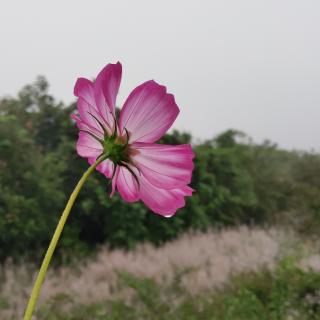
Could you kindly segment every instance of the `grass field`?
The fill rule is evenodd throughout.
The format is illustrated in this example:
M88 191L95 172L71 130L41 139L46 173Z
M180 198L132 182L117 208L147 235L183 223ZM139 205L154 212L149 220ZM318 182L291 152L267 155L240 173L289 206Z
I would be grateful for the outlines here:
M35 319L64 319L68 320L109 319L236 319L320 319L320 275L316 272L319 268L320 260L316 253L317 245L305 243L294 234L281 230L250 229L246 227L215 232L188 234L162 247L156 248L148 244L142 245L129 252L118 250L110 251L102 249L95 258L70 267L63 267L50 272L42 291L40 305ZM1 270L0 319L20 319L30 289L33 266L14 266L8 262Z

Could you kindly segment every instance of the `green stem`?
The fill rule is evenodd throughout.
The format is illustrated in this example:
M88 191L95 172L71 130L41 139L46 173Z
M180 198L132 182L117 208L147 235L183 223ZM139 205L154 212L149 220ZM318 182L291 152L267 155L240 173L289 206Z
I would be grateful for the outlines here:
M33 312L35 308L42 285L49 265L52 257L65 224L76 198L83 185L88 178L98 165L108 157L107 155L102 155L95 163L88 168L79 181L71 195L63 212L60 219L53 236L44 258L40 269L33 287L24 316L24 320L31 320Z

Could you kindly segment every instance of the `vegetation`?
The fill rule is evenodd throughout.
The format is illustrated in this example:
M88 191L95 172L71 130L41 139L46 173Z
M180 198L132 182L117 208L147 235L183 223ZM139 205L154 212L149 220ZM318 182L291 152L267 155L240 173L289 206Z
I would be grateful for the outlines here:
M110 186L105 178L98 173L93 176L82 191L72 213L61 241L56 261L61 261L62 257L69 257L68 252L82 256L94 251L97 245L106 243L111 247L133 248L140 241L150 241L158 245L176 237L184 231L190 229L205 230L210 227L228 226L246 223L264 225L276 222L290 223L303 233L309 234L318 230L320 222L320 155L312 152L300 152L280 150L277 146L267 141L259 145L254 143L243 133L230 129L215 138L194 146L197 155L192 187L197 191L187 202L186 206L172 219L165 219L153 214L141 203L127 204L117 196L109 199ZM74 104L67 106L57 102L48 93L48 85L45 79L40 77L34 84L25 87L16 98L3 98L0 102L0 260L4 261L8 256L18 260L22 258L38 258L46 247L68 196L88 164L77 155L75 149L77 130L69 117L75 108ZM163 138L162 142L174 144L190 142L193 138L188 134L175 131Z
M40 309L38 313L39 319L58 320L84 320L88 319L115 320L145 319L154 320L174 320L178 319L189 320L197 319L212 320L282 320L290 319L295 320L313 320L320 319L320 297L319 293L320 281L320 274L313 271L304 271L298 268L290 260L281 262L275 272L265 271L247 273L236 276L230 284L223 290L208 292L194 296L183 293L178 282L168 287L164 287L157 284L152 279L135 277L129 274L122 274L122 283L135 291L130 303L120 299L114 299L86 305L74 303L72 297L62 294L58 295Z
M97 256L77 263L77 267L63 266L50 270L44 285L35 319L39 320L46 319L50 320L145 319L153 320L168 319L205 319L240 320L251 319L282 320L319 319L320 297L320 268L319 243L303 241L297 234L288 233L287 230L253 228L243 227L206 232L188 233L160 247L155 247L148 244L139 245L129 252L119 249L111 250L101 250ZM16 320L21 319L27 296L35 270L33 266L26 264L14 265L8 261L6 265L0 269L0 275L4 276L0 282L0 318L6 320Z
M117 195L109 199L110 184L99 172L91 177L79 196L67 225L54 260L58 267L48 275L42 294L43 300L35 318L52 320L117 319L176 319L245 320L320 319L320 275L311 269L307 269L296 259L282 258L283 245L297 247L295 253L307 243L309 255L315 252L315 240L310 247L310 236L317 238L320 222L320 157L319 153L281 150L269 141L257 145L241 131L229 130L214 138L194 145L196 155L192 186L196 191L174 218L166 219L152 213L141 203L127 204ZM0 100L0 318L13 320L21 317L35 267L31 264L39 260L47 246L67 198L88 164L76 154L75 147L78 132L70 118L76 104L66 105L58 102L48 94L48 83L40 76L35 83L24 88L15 98L7 97ZM171 144L192 143L191 134L174 131L160 141ZM95 254L95 258L84 259L73 268L71 262ZM178 238L183 232L197 229L200 233L188 233ZM96 251L104 245L116 250ZM244 224L252 227L228 228ZM164 246L154 247L141 241ZM215 228L222 232L205 232ZM293 246L290 239L293 233L295 238Z

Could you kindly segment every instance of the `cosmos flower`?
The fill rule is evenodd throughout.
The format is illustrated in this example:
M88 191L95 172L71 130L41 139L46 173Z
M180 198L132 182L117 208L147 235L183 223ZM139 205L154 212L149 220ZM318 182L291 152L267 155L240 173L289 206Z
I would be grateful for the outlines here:
M76 122L79 132L79 137L77 143L77 153L82 157L86 158L91 165L100 157L104 156L105 160L98 165L96 169L112 180L112 191L110 197L117 190L123 199L128 202L133 202L141 200L155 213L168 217L173 215L177 210L185 205L185 196L191 196L193 191L188 185L191 180L194 154L189 144L175 145L156 144L155 142L161 138L171 126L179 113L179 109L172 94L166 93L166 88L152 80L144 83L135 88L129 95L122 108L118 120L115 112L116 100L122 76L122 67L119 62L115 64L108 64L98 75L94 82L84 78L79 78L75 84L74 93L77 98L78 113L71 116Z

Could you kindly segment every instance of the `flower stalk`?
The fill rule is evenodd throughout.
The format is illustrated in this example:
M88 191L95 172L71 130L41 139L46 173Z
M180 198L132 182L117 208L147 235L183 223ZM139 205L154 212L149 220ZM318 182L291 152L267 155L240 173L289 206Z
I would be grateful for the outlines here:
M31 320L39 295L40 291L46 275L47 270L60 237L72 207L80 190L88 178L98 165L103 161L108 158L108 154L103 154L97 159L95 163L90 166L80 179L72 193L62 214L55 231L46 253L41 266L33 287L32 292L27 305L24 317L24 320Z

